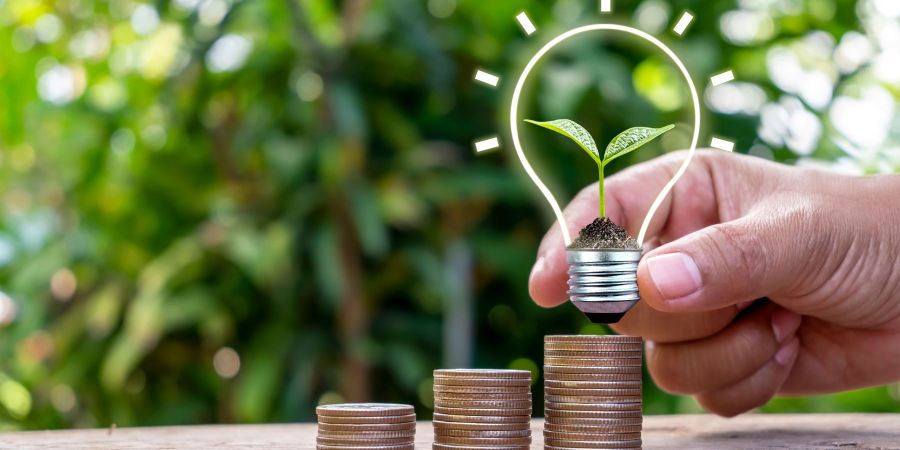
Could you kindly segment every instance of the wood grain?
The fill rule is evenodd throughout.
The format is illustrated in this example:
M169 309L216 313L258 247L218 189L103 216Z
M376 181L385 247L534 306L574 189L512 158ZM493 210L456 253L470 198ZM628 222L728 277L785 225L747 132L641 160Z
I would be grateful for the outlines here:
M706 415L645 416L643 438L644 449L749 449L772 448L811 449L900 449L900 414L771 415L756 415L748 414L730 420ZM264 425L223 425L101 429L18 432L0 434L0 449L85 449L100 450L123 449L315 449L316 424L268 424ZM417 434L417 449L431 450L432 429L429 422L419 422ZM531 448L542 449L542 421L536 418L532 425L534 442Z

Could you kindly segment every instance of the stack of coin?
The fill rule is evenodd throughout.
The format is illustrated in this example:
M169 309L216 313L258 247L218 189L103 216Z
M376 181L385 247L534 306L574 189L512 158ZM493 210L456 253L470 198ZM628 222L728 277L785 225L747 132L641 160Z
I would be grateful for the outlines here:
M544 439L546 449L561 449L584 448L609 449L640 448L642 423L642 343L640 337L579 335L575 336L545 336L544 349L544 372L545 416Z
M481 449L528 450L531 442L530 424L532 405L531 390L531 372L521 370L462 369L434 370L434 450L453 449Z
M322 450L353 449L373 448L397 450L414 450L414 443L416 426L414 409L411 405L379 403L345 403L317 407L316 411L318 418L317 449Z

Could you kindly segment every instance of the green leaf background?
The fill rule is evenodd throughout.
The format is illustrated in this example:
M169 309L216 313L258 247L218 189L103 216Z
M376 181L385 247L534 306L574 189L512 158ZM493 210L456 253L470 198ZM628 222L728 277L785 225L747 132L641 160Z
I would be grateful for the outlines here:
M442 367L540 367L544 334L605 331L589 324L572 308L541 309L530 300L526 285L536 249L553 216L509 155L502 119L508 84L534 45L559 30L598 20L635 24L663 37L682 10L701 11L685 36L670 43L698 79L730 66L738 77L732 86L769 106L801 111L820 124L830 124L829 107L813 108L770 79L767 52L788 49L809 69L834 75L834 99L880 89L896 104L897 89L867 65L840 72L822 46L838 45L851 30L876 43L887 21L850 1L803 1L786 8L772 2L698 2L694 0L618 2L614 15L599 17L595 0L539 2L264 0L216 2L0 1L0 341L0 430L177 424L312 421L317 403L350 400L414 403L420 419L430 418L431 369ZM521 103L524 117L571 117L604 143L634 124L677 124L676 128L627 159L634 164L688 143L689 99L677 71L654 51L629 41L584 37L559 48L535 72ZM834 143L847 141L837 127L823 126L813 152L796 148L797 140L759 132L764 126L752 102L717 110L714 92L705 92L704 133L734 139L738 151L784 162L836 166L857 173L892 172L899 164L889 154L847 153ZM531 158L563 202L597 177L578 152L558 152L559 138L529 126L521 132ZM763 411L898 411L896 385L834 395L774 400ZM645 375L644 400L647 414L697 412L694 399L662 393ZM724 35L721 22L736 10L772 19L749 43ZM499 132L504 147L493 154L474 155L471 140ZM504 76L499 91L471 82L477 67L488 67ZM538 35L526 38L513 20L524 9L538 26ZM885 133L884 149L898 146L896 134Z

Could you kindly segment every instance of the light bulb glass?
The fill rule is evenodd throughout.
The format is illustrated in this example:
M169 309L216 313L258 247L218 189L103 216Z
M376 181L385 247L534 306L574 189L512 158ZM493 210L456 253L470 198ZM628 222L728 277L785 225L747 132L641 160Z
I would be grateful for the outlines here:
M552 49L573 36L592 31L610 31L623 32L640 38L654 45L669 57L680 71L688 85L694 112L692 138L687 156L672 178L666 184L652 203L642 223L637 240L639 244L643 243L647 230L656 211L677 182L687 169L695 154L700 132L700 103L696 87L684 64L674 51L654 36L635 28L617 24L598 23L574 28L559 35L540 48L525 66L517 81L511 100L509 117L511 138L517 155L528 176L538 188L551 207L560 226L567 247L573 242L563 212L553 195L537 174L525 156L519 135L518 105L523 88L535 65Z

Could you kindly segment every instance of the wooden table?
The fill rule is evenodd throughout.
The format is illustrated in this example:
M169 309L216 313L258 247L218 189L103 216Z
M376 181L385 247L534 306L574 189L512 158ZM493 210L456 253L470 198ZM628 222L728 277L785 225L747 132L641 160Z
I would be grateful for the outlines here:
M750 449L773 448L822 449L900 449L900 414L836 414L832 415L744 415L734 419L726 419L705 415L645 416L643 439L645 449ZM19 432L0 434L0 449L126 449L315 449L316 424L272 424L268 425L229 425L161 427ZM429 422L419 422L416 449L431 449L432 428ZM542 420L536 419L533 423L534 450L542 448Z

